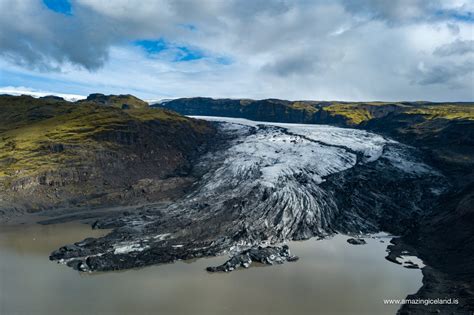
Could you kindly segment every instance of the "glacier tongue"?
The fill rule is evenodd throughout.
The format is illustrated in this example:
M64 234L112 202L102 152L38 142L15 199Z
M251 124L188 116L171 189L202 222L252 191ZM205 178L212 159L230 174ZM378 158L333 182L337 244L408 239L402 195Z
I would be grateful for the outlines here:
M112 233L101 239L78 243L73 247L65 247L52 254L52 259L70 259L72 266L87 270L101 270L120 269L195 257L214 255L225 252L234 246L244 249L264 243L274 244L292 239L305 239L315 236L323 236L337 232L354 233L386 230L399 234L412 218L426 209L444 183L439 174L423 163L411 148L367 131L318 125L306 125L256 122L243 119L216 117L196 117L215 121L221 138L212 151L201 157L194 170L198 180L188 195L168 206L149 205L142 207L141 211L99 220L95 226L117 227ZM122 244L141 244L124 251L116 251ZM157 239L156 235L168 235Z
M243 225L241 239L258 242L265 240L276 242L288 239L300 239L333 232L331 224L338 215L338 208L334 201L334 196L319 185L329 176L352 168L358 163L366 163L375 161L381 156L385 144L390 141L378 135L363 131L325 126L257 122L241 119L214 117L205 117L205 119L217 121L222 133L236 136L226 149L211 153L200 162L209 167L217 157L221 162L218 167L210 169L204 176L200 187L193 195L192 202L205 203L209 200L216 202L210 205L207 213L214 215L220 212L229 213L229 207L242 218L240 222L246 222L246 217L253 217L252 223ZM188 200L174 206L189 208Z
M399 203L403 210L390 205L401 187L384 187L385 182L397 181L403 177L415 178L420 170L430 171L429 167L412 157L404 146L378 135L364 131L319 125L308 125L256 122L242 119L215 117L205 117L205 119L216 121L221 134L230 138L224 147L211 152L202 158L197 168L204 169L202 177L193 193L189 197L179 201L168 209L180 214L185 208L188 213L193 212L203 220L212 220L221 216L234 222L230 233L234 241L256 243L264 241L277 242L289 239L302 239L317 235L325 235L339 230L351 232L379 230L377 222L385 211L398 213L396 217L409 215L414 208L412 204ZM380 176L382 183L374 183L373 173ZM373 185L365 190L360 185L364 183ZM329 183L325 183L328 178L335 178ZM386 203L386 209L377 209ZM413 190L413 194L421 194L418 190ZM389 191L378 192L383 188Z

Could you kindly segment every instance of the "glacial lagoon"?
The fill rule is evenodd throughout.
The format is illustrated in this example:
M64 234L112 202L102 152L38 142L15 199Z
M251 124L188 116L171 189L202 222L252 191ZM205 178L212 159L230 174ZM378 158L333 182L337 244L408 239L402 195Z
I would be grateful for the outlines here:
M357 246L346 243L348 236L339 235L323 240L314 239L288 243L292 252L300 257L300 261L274 266L253 265L248 269L225 273L212 274L205 271L206 266L222 264L228 257L205 258L118 272L96 273L79 273L64 265L49 261L48 256L50 252L65 244L81 240L86 237L99 237L108 231L93 230L87 225L78 222L44 226L36 224L0 227L0 314L232 314L395 314L399 305L384 305L383 299L401 299L417 291L421 285L422 275L419 269L408 269L384 259L390 238L366 238L367 244Z

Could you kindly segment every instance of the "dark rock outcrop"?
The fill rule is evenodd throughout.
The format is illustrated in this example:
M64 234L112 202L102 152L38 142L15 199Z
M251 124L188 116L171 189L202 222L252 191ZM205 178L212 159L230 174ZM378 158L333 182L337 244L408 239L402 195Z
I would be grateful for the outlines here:
M222 265L214 267L207 267L206 270L210 272L230 272L240 267L249 268L252 262L256 262L269 265L282 264L286 261L292 262L298 260L298 256L291 255L289 248L286 244L282 246L272 246L264 247L260 246L251 248L234 255Z
M148 108L148 103L134 96L129 94L125 95L106 95L98 93L93 93L95 94L91 94L84 100L79 101L79 103L95 103L99 105L108 106L114 107L122 109L143 109Z
M347 239L347 241L349 244L356 245L365 245L366 243L367 242L363 239L359 238L351 238Z

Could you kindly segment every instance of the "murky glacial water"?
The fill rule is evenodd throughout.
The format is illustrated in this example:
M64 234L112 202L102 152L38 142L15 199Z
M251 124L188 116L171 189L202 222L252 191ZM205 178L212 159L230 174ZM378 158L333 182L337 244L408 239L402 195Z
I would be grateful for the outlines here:
M328 240L312 240L290 243L291 251L301 257L299 261L271 267L260 266L225 274L210 274L204 270L206 266L222 263L227 257L210 258L118 272L91 274L81 274L67 267L48 260L49 252L65 244L80 240L88 236L99 236L105 231L92 231L89 226L77 223L56 225L0 226L0 314L203 314L357 314L394 314L399 306L383 304L383 298L404 298L408 294L416 292L421 285L422 276L420 270L407 269L384 260L388 238L383 244L377 239L367 239L368 245L356 246L346 243L347 237L340 235Z

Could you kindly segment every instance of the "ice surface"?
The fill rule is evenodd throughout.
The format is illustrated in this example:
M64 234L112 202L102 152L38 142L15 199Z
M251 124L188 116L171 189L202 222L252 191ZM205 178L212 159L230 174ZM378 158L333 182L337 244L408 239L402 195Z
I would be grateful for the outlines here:
M276 136L272 135L264 135L256 136L249 142L232 150L245 152L249 155L256 153L253 160L263 158L272 166L264 167L263 172L266 178L270 180L275 180L289 169L293 170L298 169L297 165L303 165L315 167L316 176L320 177L318 181L321 182L321 178L328 175L354 166L355 162L349 153L358 153L363 155L363 162L374 162L382 156L394 166L406 172L417 174L436 173L432 168L410 156L408 157L402 149L395 147L390 147L386 150L388 144L398 144L397 142L367 131L348 128L342 128L325 125L280 123L254 121L240 118L236 118L205 116L191 116L191 117L210 121L227 122L220 127L226 131L241 134L247 131L249 127L259 128L266 127L277 127L285 130L288 134ZM328 150L328 148L338 148L345 149L341 151ZM305 140L312 140L322 145L318 146ZM341 159L341 155L346 155L346 159ZM314 163L313 159L317 159L319 163ZM281 165L286 163L288 167ZM288 145L292 143L297 145ZM246 161L251 164L250 160Z
M412 266L418 266L416 267L421 268L425 267L425 265L423 261L419 258L415 256L411 255L403 255L396 258L397 262L398 262L403 266L407 267Z
M339 146L362 153L366 157L366 161L368 162L377 160L381 155L385 144L395 142L379 135L362 130L335 127L326 125L304 124L278 123L253 121L245 119L236 118L205 116L192 116L190 117L212 121L218 121L254 127L261 126L274 126L284 128L290 133L295 134L332 146Z
M148 248L148 246L142 246L138 243L130 242L132 243L124 243L118 244L115 246L114 247L114 254L123 254L127 253L132 252L142 251Z

